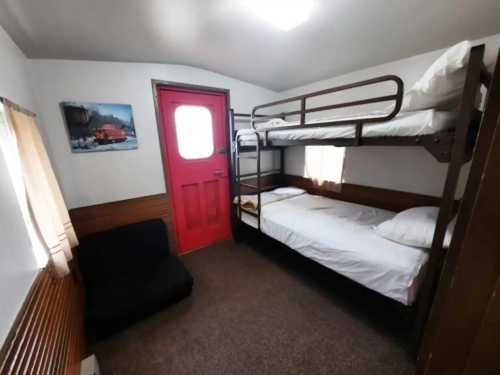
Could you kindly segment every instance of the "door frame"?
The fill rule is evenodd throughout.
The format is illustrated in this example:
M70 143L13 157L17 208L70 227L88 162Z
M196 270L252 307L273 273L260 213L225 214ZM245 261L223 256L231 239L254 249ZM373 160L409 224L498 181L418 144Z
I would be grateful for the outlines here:
M231 158L232 150L232 134L230 134L230 90L225 88L221 88L171 81L151 79L158 135L160 144L160 151L165 183L167 202L169 212L167 213L168 221L169 244L176 254L178 254L177 243L177 239L178 235L173 213L174 208L171 196L170 173L166 165L170 165L167 155L165 154L167 145L165 132L164 132L158 96L158 91L162 88L197 93L213 93L222 94L225 98L225 122L223 125L227 129L226 146L227 170L230 200L227 203L229 207L229 211L231 214L231 198L233 195L233 185L231 179L232 174L231 169L232 162ZM231 229L231 233L233 233L233 223L230 217ZM181 255L189 254L190 251L181 253Z

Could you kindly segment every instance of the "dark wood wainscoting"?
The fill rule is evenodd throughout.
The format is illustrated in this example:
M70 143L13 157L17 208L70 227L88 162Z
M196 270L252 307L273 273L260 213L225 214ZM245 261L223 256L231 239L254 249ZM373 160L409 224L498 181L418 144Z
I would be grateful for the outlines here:
M267 175L261 177L261 183L263 188L270 186L279 185L284 185L284 179L282 175L275 174L277 175ZM247 187L243 185L239 188L241 189L241 194L255 194L255 188ZM247 178L240 181L250 184L257 185L257 178ZM233 191L237 192L236 187L236 183Z
M135 198L72 209L69 212L74 227L77 235L80 238L90 234L107 230L121 226L146 220L158 218L162 219L166 224L168 229L169 241L171 251L175 253L176 245L176 239L174 227L172 219L169 199L167 194L159 194L148 196Z
M85 353L85 345L83 321L83 290L72 274L62 278L56 278L46 269L42 269L37 277L0 353L0 375L35 374L63 375L80 373L80 362Z
M162 218L171 228L169 202L166 194L153 195L90 206L72 209L70 211L70 215L73 225L78 236L82 237L89 234L110 229L124 225L154 218Z
M308 178L292 175L281 175L278 174L262 177L262 186L278 185L283 186L293 186L301 188L311 194L320 195L331 198L399 212L413 207L424 206L439 206L441 199L437 197L413 193L373 187L346 183L338 184L330 182L326 182L320 185ZM250 194L255 191L248 188L242 187L241 194ZM244 181L256 185L257 179L253 178Z
M302 188L312 194L321 195L335 199L352 202L394 211L398 212L410 208L420 206L440 206L440 198L436 197L412 193L372 187L345 183L340 185L329 182L324 183L320 186L310 179L298 176L289 175L285 175L282 182L283 184Z

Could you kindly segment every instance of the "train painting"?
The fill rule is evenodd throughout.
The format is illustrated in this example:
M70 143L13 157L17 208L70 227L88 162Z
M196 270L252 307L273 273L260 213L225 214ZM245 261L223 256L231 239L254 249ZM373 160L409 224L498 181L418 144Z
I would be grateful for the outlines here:
M138 145L131 105L125 104L92 103L86 102L62 102L61 106L68 132L70 142L71 152L78 153L136 149Z

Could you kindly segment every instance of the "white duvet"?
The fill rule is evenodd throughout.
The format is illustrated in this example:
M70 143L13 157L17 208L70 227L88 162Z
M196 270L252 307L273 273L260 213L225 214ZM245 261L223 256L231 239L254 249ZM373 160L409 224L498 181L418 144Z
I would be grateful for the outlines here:
M415 299L423 269L428 257L426 250L402 245L383 238L376 234L372 228L378 224L394 216L393 212L308 194L304 194L290 198L263 204L261 219L261 230L266 234L311 259L369 288L406 305L411 305ZM248 224L256 227L256 218L242 213L242 220Z
M427 110L410 112L401 112L393 119L389 121L380 123L370 123L363 126L362 137L368 137L395 136L414 136L432 134L452 128L456 119L456 113L448 111L439 111L432 109ZM311 139L318 140L341 138L354 138L356 135L356 127L353 125L348 125L324 127L313 127L317 123L331 121L346 118L339 116L325 118L312 120L307 120L307 128L287 130L279 130L279 128L284 126L299 125L297 121L293 122L289 122L279 119L273 119L258 126L258 129L269 128L277 129L268 132L268 139L272 141L275 140L298 141ZM256 139L254 129L242 129L238 131L242 145L255 143ZM363 115L353 116L353 118L359 119L369 115ZM380 115L382 113L373 113L369 116Z

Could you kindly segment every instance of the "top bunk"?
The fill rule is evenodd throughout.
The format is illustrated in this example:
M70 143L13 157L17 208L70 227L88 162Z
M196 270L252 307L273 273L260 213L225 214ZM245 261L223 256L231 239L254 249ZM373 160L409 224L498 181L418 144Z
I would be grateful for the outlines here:
M396 75L387 75L276 101L254 107L251 114L235 114L240 121L247 119L252 127L235 132L234 139L238 152L255 151L258 146L261 150L298 145L331 145L341 147L364 146L420 146L426 148L439 162L449 162L451 155L451 148L457 129L464 128L467 133L467 159L470 158L481 120L481 96L488 88L491 77L483 61L484 45L472 47L469 42L462 42L446 51L440 58L436 60L415 85L405 93L403 81ZM355 89L361 99L330 103L332 94L345 93ZM377 85L392 89L388 94L367 97L366 93L383 91ZM361 111L358 107L378 106L384 109ZM284 112L276 112L276 108L284 108ZM299 109L288 110L292 105ZM324 103L320 105L311 106L310 104Z

